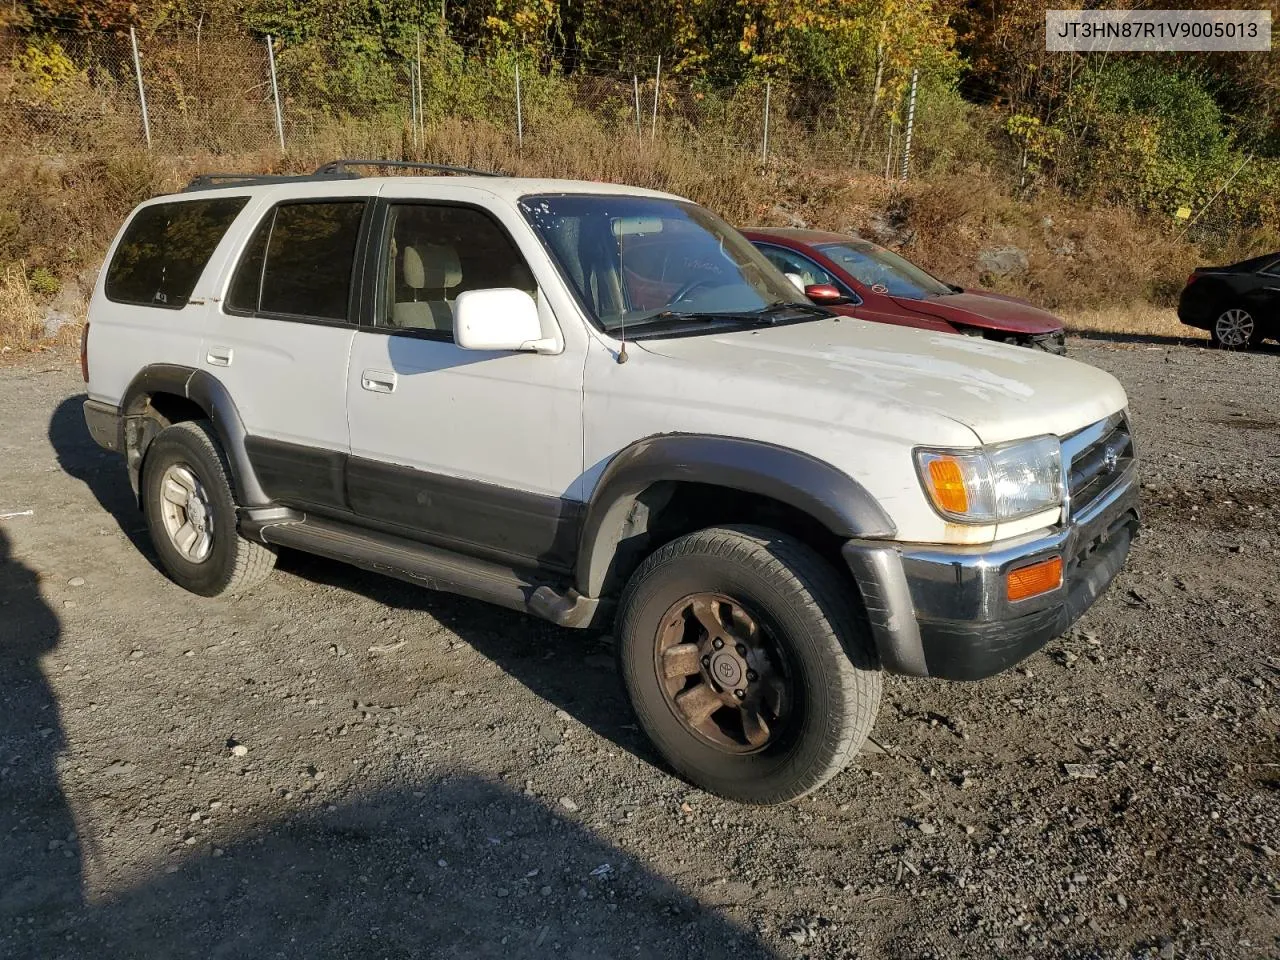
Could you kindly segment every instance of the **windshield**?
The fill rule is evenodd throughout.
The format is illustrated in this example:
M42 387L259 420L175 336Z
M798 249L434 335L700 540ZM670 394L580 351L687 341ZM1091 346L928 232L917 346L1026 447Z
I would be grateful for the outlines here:
M803 303L798 290L741 235L706 210L694 204L665 199L619 195L548 195L523 198L521 210L551 252L586 308L604 330L611 333L633 325L743 318L782 304Z
M912 299L923 299L955 293L953 289L898 255L867 241L846 242L820 245L815 247L856 279L877 293Z

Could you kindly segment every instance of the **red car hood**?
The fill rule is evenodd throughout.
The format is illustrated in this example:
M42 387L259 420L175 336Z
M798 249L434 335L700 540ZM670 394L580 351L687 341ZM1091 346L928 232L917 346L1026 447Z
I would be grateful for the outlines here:
M911 310L937 317L956 324L1029 335L1051 333L1062 329L1064 324L1061 319L1026 302L1012 297L973 291L952 294L921 300L893 298L900 305Z

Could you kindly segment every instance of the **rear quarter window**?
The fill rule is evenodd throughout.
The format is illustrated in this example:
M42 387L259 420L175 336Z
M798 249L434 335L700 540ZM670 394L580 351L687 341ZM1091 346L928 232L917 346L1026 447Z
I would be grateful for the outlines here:
M247 202L248 196L181 201L151 205L140 210L129 223L108 267L104 286L107 298L115 302L179 310L186 305L195 285L217 245Z

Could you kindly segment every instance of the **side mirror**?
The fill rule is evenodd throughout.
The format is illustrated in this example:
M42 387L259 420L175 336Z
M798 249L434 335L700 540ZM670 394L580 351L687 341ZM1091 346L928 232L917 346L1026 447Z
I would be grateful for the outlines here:
M784 274L790 282L802 293L805 291L805 286L803 278L799 275L795 273L788 272Z
M815 304L824 305L835 305L847 303L849 299L836 286L829 284L812 284L803 288L804 295Z
M536 302L527 292L513 288L494 288L466 291L458 296L454 305L454 339L459 347L470 350L554 352L558 347L554 338L543 338Z

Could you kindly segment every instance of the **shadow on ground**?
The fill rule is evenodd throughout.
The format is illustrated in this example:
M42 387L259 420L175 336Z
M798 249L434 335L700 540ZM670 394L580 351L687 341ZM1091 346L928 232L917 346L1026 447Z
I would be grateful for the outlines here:
M218 817L234 826L197 854L177 854L155 838L156 874L134 886L86 898L84 858L92 856L97 874L111 871L110 857L139 856L96 834L92 808L72 811L58 770L66 745L57 702L40 661L57 648L63 629L40 592L38 574L14 558L8 537L0 527L0 956L20 958L419 957L448 958L570 957L574 958L771 957L755 935L705 908L632 857L530 797L467 774L409 785L371 784L368 792L333 804L305 800L297 813L276 821L236 824L233 816ZM529 670L545 656L533 620L355 573L349 585L391 605L421 606L464 635L494 637L486 651L531 686L601 722L607 710L592 702L614 678L609 671L587 677L577 657ZM83 480L126 530L132 527L135 508L120 464L100 464L87 435L79 436L64 403L49 430L64 469ZM341 584L349 573L338 565L295 558L293 572ZM561 646L573 640L549 627Z

